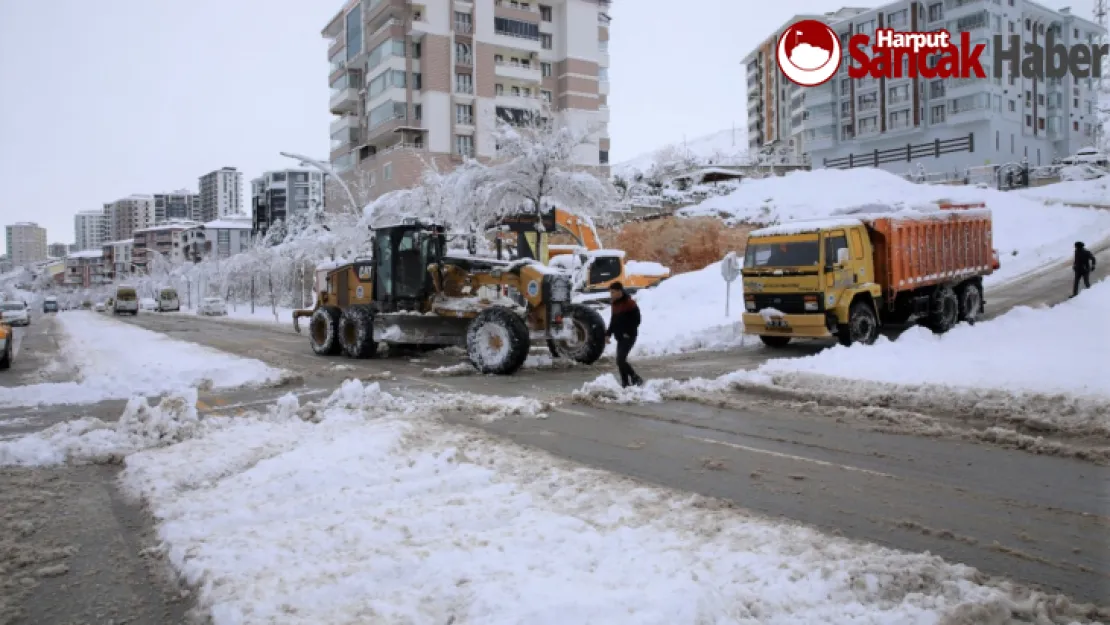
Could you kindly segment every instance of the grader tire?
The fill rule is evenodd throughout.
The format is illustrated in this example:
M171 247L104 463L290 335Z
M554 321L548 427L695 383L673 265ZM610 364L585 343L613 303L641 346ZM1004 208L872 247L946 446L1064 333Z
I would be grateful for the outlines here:
M342 351L347 357L355 359L364 359L373 357L377 351L377 344L373 339L373 314L371 308L364 306L352 306L343 311L340 318L338 328L338 338Z
M311 316L309 324L309 336L312 349L315 354L323 356L339 354L341 347L338 336L338 329L341 313L339 308L331 306L325 306L316 309Z
M467 348L470 361L477 370L484 374L511 375L521 368L529 353L530 349L530 336L528 328L523 319L512 310L502 307L491 307L481 312L470 322L467 333Z
M581 305L572 305L567 308L565 316L571 319L577 339L572 343L566 340L557 340L551 339L547 341L548 347L553 356L569 358L583 364L592 364L598 360L605 351L605 323L602 317L595 309Z

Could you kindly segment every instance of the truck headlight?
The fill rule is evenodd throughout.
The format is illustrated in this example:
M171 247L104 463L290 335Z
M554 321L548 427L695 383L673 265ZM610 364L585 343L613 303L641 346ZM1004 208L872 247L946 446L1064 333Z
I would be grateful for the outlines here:
M808 312L815 312L819 310L818 302L816 296L806 296L804 300L804 310Z

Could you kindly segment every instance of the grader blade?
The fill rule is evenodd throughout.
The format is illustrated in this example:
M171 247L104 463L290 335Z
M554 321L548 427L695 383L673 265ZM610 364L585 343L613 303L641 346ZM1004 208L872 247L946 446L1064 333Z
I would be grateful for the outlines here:
M471 320L467 318L457 318L412 314L386 314L374 316L373 324L374 340L380 342L407 344L454 346L465 346L468 326Z

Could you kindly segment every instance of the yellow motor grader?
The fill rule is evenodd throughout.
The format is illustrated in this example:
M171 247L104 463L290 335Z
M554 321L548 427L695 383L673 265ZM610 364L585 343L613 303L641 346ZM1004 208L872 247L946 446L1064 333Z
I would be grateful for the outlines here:
M442 227L408 219L397 225L373 229L373 256L319 271L315 308L293 311L294 328L300 333L300 319L308 316L310 344L318 355L344 354L352 358L374 358L380 344L433 348L452 346L465 347L472 364L482 373L512 374L522 366L534 342L546 343L555 354L588 364L600 358L605 346L605 323L596 310L572 303L570 277L531 259L507 261L446 252L447 235Z

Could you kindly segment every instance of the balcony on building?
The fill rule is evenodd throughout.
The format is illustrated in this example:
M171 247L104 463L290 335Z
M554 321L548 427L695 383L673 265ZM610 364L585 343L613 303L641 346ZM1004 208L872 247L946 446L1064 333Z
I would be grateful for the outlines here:
M526 10L511 7L512 0L499 4L495 4L495 12L493 34L490 42L496 46L516 50L522 50L539 54L542 48L539 26L539 11ZM539 6L533 3L528 3L530 7Z
M611 64L611 60L609 50L608 41L600 41L598 49L598 62L601 67L609 67Z
M391 100L378 105L371 109L368 114L364 145L369 146L376 151L383 147L398 141L398 135L407 130L420 130L419 124L414 120L410 120L407 102Z
M598 91L600 95L608 96L610 93L610 84L608 78L600 78L598 82Z
M952 99L948 101L946 112L946 124L957 124L977 122L988 119L992 116L991 99L990 94L982 93Z
M330 147L330 155L331 161L349 152L353 148L363 144L361 128L348 128L332 135Z
M366 32L371 33L377 30L387 21L391 19L399 19L403 20L409 15L409 0L362 0L362 14L363 20L367 27Z
M497 77L525 83L538 83L542 81L540 61L536 58L530 58L530 55L521 53L510 49L499 48L494 51L495 73Z
M361 76L361 74L353 71L349 71L336 82L332 84L329 105L330 111L335 114L343 114L357 112L359 101L358 91L362 86L356 83L355 76Z
M330 128L330 134L333 135L342 131L353 128L358 128L360 124L360 118L355 114L346 114L335 117L331 123Z
M528 109L535 109L543 106L543 101L541 91L537 86L506 83L499 83L495 88L495 95L494 102L497 107Z
M949 21L955 20L987 9L990 3L989 0L945 0L943 14L943 19Z

